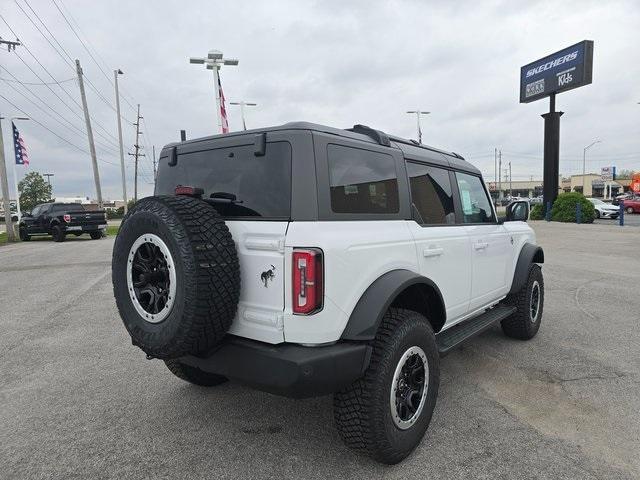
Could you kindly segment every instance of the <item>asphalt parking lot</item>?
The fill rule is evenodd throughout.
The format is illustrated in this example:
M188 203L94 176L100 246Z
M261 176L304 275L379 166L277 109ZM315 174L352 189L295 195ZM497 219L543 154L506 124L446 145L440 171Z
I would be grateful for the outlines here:
M133 347L115 311L110 276L111 237L97 241L81 238L59 244L43 241L0 246L0 360L0 477L5 478L343 478L631 479L640 477L640 298L637 287L640 282L640 229L603 225L580 225L532 222L545 253L546 300L542 327L537 338L527 343L506 339L496 327L443 359L440 394L430 429L417 451L397 467L381 466L351 452L341 442L333 426L330 397L306 400L284 399L231 383L212 389L191 386L172 376L160 361L147 361L141 351Z

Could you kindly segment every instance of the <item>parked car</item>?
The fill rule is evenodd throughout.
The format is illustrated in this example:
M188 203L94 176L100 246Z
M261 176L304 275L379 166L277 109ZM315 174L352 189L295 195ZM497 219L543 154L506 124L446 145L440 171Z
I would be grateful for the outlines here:
M629 214L634 213L640 213L640 197L633 197L628 199L624 199L623 202L625 212Z
M596 218L606 218L615 219L619 216L620 212L619 207L613 205L605 202L600 199L594 198L587 198L594 206Z
M542 204L543 202L543 196L541 195L529 199L530 203L530 204L534 205L537 204Z
M623 202L623 201L628 200L640 199L635 193L631 192L628 192L617 196L613 198L612 203L614 205L618 205Z
M429 425L438 394L440 356L498 322L507 336L525 341L534 337L540 326L544 302L543 253L526 221L529 211L528 201L511 203L504 218L498 218L479 170L457 154L445 152L359 125L347 130L306 123L291 123L278 127L213 136L165 146L160 155L155 196L139 200L125 217L115 241L112 262L112 280L117 308L133 343L151 358L161 359L175 376L194 384L213 387L231 379L276 394L301 398L334 393L334 418L339 433L348 445L384 463L398 463L419 444Z
M11 211L11 218L12 222L18 222L19 218L17 212ZM0 223L5 223L5 212L6 211L2 210L0 212Z
M52 235L55 242L63 242L67 234L73 234L77 236L88 233L92 239L98 239L102 237L107 225L105 210L92 211L84 209L83 205L74 203L46 203L38 205L30 212L24 213L19 224L19 235L21 240L28 241L32 236L43 235Z

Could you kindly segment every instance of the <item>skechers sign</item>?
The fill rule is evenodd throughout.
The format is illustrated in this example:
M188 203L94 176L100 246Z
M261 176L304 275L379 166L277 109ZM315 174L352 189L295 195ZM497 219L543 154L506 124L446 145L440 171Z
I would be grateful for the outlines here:
M520 85L520 103L528 103L548 96L553 93L558 93L585 85L590 84L592 80L593 50L593 41L586 40L577 44L536 61L521 68Z

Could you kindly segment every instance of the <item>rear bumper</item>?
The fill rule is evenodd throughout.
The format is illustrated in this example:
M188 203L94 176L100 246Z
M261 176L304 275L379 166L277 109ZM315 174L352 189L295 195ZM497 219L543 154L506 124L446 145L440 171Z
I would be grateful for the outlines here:
M180 359L184 363L208 372L222 375L257 389L284 396L296 398L319 396L335 392L344 388L362 376L370 361L371 347L364 343L352 343L342 342L327 346L309 347L293 344L272 345L228 335L218 349L206 358L187 356Z
M91 225L70 225L65 227L64 230L68 232L93 232L98 230L102 230L106 229L107 225L105 224L93 224Z

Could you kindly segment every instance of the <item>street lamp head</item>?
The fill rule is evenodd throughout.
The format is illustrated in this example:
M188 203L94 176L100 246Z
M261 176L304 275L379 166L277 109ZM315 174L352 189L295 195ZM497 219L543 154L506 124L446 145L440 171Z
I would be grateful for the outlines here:
M215 50L210 50L208 53L208 54L207 58L213 60L221 60L223 57L223 55L221 51Z
M123 71L121 69L117 69L116 72L118 75L123 75Z
M231 65L235 66L238 65L239 61L238 59L224 59L224 65Z
M202 58L190 57L189 62L192 64L204 64L205 60L206 59Z
M30 118L28 117L13 117L12 120L30 120Z

